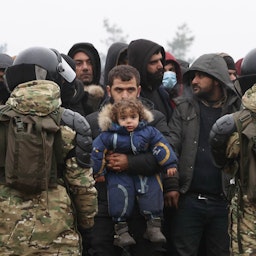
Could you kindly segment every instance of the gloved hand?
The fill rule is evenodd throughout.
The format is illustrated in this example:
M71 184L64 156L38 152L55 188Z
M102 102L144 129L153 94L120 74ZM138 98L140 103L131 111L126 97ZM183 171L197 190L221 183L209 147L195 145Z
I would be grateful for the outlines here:
M69 104L75 93L75 87L74 83L72 83L64 82L60 87L61 93L61 97L62 105L64 106L68 104Z

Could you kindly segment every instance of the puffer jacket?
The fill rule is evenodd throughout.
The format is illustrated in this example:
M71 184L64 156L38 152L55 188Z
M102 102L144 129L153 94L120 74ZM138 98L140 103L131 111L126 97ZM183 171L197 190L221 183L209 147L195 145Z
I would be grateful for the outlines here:
M128 168L127 172L132 175L138 175L149 176L153 175L159 171L157 163L151 152L143 154L135 155L131 154L127 155L128 157ZM160 112L156 110L152 109L153 105L148 99L140 98L145 106L147 106L153 114L154 120L148 124L158 129L165 137L170 144L170 129L167 124L165 116ZM98 192L98 201L99 203L98 216L108 216L107 194L106 187L106 182L96 183L95 186ZM100 134L100 130L98 121L99 114L105 105L110 104L109 100L111 99L106 99L100 110L91 114L85 117L90 125L92 133L92 138L94 139ZM174 186L177 182L175 177L169 182Z
M105 155L109 149L116 152L135 155L147 152L152 152L152 153L159 165L163 167L163 171L165 171L169 168L176 167L177 160L176 156L165 137L154 127L147 124L153 120L153 114L145 108L144 110L145 116L145 120L141 120L136 128L133 132L128 132L126 128L112 122L110 115L112 110L111 105L107 105L102 111L99 116L99 124L102 132L93 142L93 148L91 156L94 163L93 166L94 175L100 176L106 174Z

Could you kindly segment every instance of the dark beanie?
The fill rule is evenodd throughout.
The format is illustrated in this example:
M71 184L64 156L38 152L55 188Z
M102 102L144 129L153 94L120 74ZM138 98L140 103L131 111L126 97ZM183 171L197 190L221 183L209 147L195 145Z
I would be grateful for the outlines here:
M228 69L232 70L236 70L235 63L232 57L230 56L225 56L223 57L228 67Z

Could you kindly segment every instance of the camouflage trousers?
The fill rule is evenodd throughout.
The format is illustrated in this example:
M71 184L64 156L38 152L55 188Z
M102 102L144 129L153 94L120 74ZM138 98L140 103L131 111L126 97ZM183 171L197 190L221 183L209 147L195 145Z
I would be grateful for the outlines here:
M252 256L256 255L256 205L249 202L246 196L243 196L243 198L239 199L240 197L236 194L233 198L231 202L230 211L230 230L229 230L231 238L231 255L237 255Z
M48 191L33 195L28 195L0 184L0 255L5 256L10 255L14 256L47 255L52 256L56 255L60 256L73 255L71 256L81 255L80 236L74 227L74 218L71 206L71 201L64 187L60 185L54 189L50 187Z

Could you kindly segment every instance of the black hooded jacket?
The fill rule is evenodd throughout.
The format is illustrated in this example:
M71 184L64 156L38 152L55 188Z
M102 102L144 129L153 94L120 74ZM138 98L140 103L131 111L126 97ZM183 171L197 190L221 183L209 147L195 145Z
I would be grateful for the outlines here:
M82 93L79 95L77 95L77 100L81 100L80 105L82 104L84 116L95 111L98 109L105 96L104 88L100 85L101 69L101 63L99 54L95 47L90 43L77 43L72 46L67 55L73 59L74 55L78 52L83 52L87 55L88 55L92 63L93 69L93 79L90 85L88 86L83 86L84 90L84 91L78 90L82 88L81 87L80 84L77 84L77 93Z
M99 54L97 50L93 45L93 44L85 42L83 44L83 42L81 43L77 43L72 46L68 53L68 57L69 55L73 60L74 55L78 52L83 52L90 57L90 58L92 62L94 72L93 75L93 79L92 84L94 84L98 85L100 80L101 72L101 62Z
M147 76L147 66L152 56L159 50L162 54L162 63L164 67L165 61L165 52L164 48L156 43L149 40L143 39L139 39L131 42L128 47L128 64L134 67L139 71L141 78L141 96L148 99L154 103L154 108L158 110L164 114L168 121L171 117L172 113L172 107L170 103L169 96L168 94L162 85L162 83L159 84L159 87L152 89L150 87L150 82Z
M118 65L118 62L120 58L121 54L127 51L128 45L128 44L120 42L115 42L117 43L113 43L109 48L107 53L105 65L104 72L104 88L107 84L108 78L108 74L110 70L114 67Z

